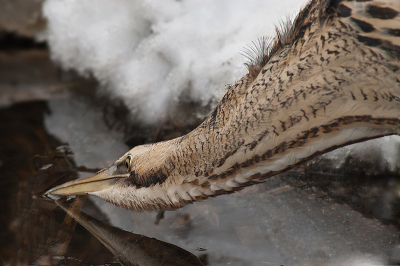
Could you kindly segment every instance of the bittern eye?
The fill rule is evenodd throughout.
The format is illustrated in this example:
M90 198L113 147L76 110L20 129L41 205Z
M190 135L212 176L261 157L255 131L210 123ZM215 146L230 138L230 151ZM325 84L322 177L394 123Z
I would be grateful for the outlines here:
M128 156L125 161L125 165L128 172L129 172L131 164L132 159L132 155L128 155Z

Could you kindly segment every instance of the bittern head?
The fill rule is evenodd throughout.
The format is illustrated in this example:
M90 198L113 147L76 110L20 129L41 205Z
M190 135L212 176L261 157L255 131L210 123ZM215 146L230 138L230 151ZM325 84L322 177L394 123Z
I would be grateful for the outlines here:
M124 179L128 179L130 177L132 165L132 160L133 156L130 154L126 154L109 167L101 170L95 174L91 176L81 179L65 183L54 188L48 191L47 194L59 196L63 196L82 195L103 190L109 188L113 186L118 182L124 182Z
M138 146L129 151L107 168L102 170L91 176L60 185L46 192L48 196L52 197L56 196L91 195L97 196L120 207L139 211L146 210L151 211L155 210L174 209L181 207L193 201L190 197L184 199L175 191L179 189L176 174L168 168L171 164L168 160L168 155L173 146L174 141L168 141L155 144Z

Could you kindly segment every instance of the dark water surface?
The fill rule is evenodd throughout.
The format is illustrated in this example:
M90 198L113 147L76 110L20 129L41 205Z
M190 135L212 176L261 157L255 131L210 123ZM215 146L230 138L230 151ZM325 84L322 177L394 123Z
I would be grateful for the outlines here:
M313 165L303 166L285 174L269 178L266 183L250 187L231 195L222 196L188 206L176 211L168 211L157 225L156 213L140 213L124 210L94 197L80 197L70 200L52 201L41 196L44 192L56 185L88 175L110 164L129 149L128 145L145 142L146 138L135 132L125 133L118 115L104 111L105 104L94 101L94 83L57 70L49 60L46 51L32 51L28 53L0 54L0 182L0 257L4 265L249 265L299 265L388 264L398 265L400 261L400 179L389 172L371 176L367 173L323 173ZM159 129L146 133L162 139ZM178 136L182 131L167 133Z

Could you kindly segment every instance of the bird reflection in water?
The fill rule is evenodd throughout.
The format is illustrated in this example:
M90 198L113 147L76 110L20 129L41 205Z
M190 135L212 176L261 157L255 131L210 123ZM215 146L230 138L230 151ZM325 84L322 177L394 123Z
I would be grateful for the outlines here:
M77 206L82 206L86 196L78 196L70 205L61 199L56 201L57 205L61 207L71 217L90 232L94 236L110 251L111 251L122 264L127 265L152 265L197 266L204 265L197 256L175 245L142 235L129 232L102 222L81 211Z

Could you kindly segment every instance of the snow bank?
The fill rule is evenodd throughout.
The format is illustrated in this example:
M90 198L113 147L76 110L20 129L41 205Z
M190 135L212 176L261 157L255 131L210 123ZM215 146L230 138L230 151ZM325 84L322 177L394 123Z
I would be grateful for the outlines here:
M151 124L160 121L168 108L177 104L183 92L187 100L205 104L213 103L222 96L224 84L235 82L247 72L243 64L246 60L239 51L254 40L262 36L274 36L274 24L278 24L288 15L294 16L307 1L290 0L286 1L232 0L185 0L181 1L167 0L163 1L103 0L46 0L43 7L43 13L48 21L48 27L41 37L48 41L53 59L66 69L74 69L85 75L91 74L101 82L103 90L113 97L122 98L134 116L143 122Z

